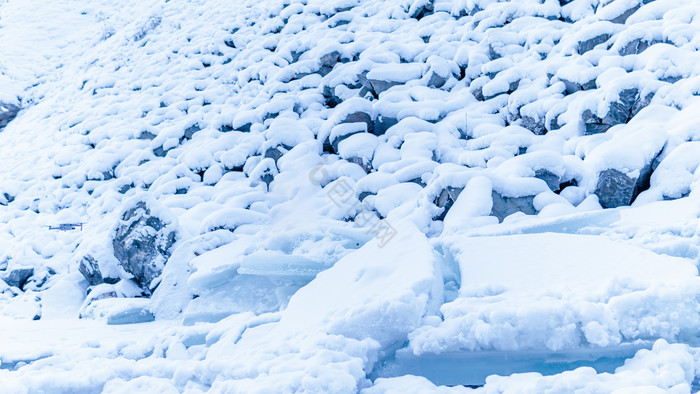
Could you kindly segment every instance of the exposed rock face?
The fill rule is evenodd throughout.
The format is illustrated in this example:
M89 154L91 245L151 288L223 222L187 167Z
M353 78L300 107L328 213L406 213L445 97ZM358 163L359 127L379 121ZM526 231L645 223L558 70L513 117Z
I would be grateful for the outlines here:
M521 117L520 124L521 126L531 131L537 135L543 135L547 133L547 130L544 123L544 119L536 119L532 117L528 116Z
M611 38L610 34L605 33L584 41L578 42L578 53L583 54L593 49L598 45L603 43L607 41Z
M635 178L615 169L606 169L600 173L596 188L594 193L598 196L601 206L605 208L613 208L632 204L640 193L649 189L651 176L658 163L657 161L662 152L660 150L652 160L639 170L639 175Z
M499 193L494 191L492 194L493 205L491 214L499 219L499 223L503 221L505 217L517 212L522 212L529 215L533 215L537 213L537 210L535 209L533 204L534 196L512 197L504 196Z
M548 187L553 191L557 191L560 187L561 180L559 176L546 169L538 169L535 173L535 177L542 180L546 182Z
M590 110L585 110L582 115L584 123L586 128L585 133L587 135L601 133L606 131L614 125L626 123L642 109L648 105L653 97L653 93L641 98L639 90L635 88L622 90L619 94L619 100L610 104L607 114L602 118L599 117Z
M595 192L599 199L600 204L604 208L614 208L629 205L633 201L636 183L636 179L631 178L619 170L613 169L606 169L600 173Z
M16 267L11 270L5 275L4 280L8 285L16 287L21 289L27 281L34 273L34 267Z
M116 283L121 279L117 278L103 277L98 261L91 255L87 254L81 260L79 264L79 271L87 281L90 286L95 286L104 283L112 284Z
M644 51L653 45L662 42L659 40L647 40L640 38L630 41L628 44L621 48L619 52L621 56L624 56L638 54Z
M119 261L124 270L133 275L135 280L145 289L149 289L154 279L160 275L165 264L170 255L172 247L176 240L176 232L162 219L152 215L145 202L140 202L124 213L114 235L113 241L114 255Z
M17 105L7 104L0 102L0 129L4 128L7 124L15 118L18 113L20 109Z
M91 286L93 286L102 283L103 281L102 275L96 260L90 255L85 255L81 260L79 266L79 271Z

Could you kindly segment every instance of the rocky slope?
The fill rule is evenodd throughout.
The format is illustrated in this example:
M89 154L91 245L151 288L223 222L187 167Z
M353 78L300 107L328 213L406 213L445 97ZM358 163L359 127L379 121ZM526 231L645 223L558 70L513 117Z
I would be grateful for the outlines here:
M13 347L0 341L0 380L19 390L64 392L137 389L228 392L269 391L378 392L411 389L439 390L434 384L484 385L486 390L505 391L510 387L559 388L566 384L591 391L640 384L683 392L691 389L699 356L693 341L700 332L700 282L697 277L698 212L696 171L700 155L696 122L700 99L700 8L692 2L633 0L456 0L144 1L108 2L0 0L0 156L0 313L2 324L38 335L52 326L104 330L105 339L121 323L131 339L119 344L101 338ZM568 361L550 377L527 375L485 380L486 375L546 370L547 360L503 370L486 361L490 352L530 352L529 360L566 355ZM449 360L448 354L465 363L464 370L434 376L414 366L425 360ZM599 355L612 351L620 364L606 369L593 361L581 364L581 348ZM148 326L164 329L148 341L138 337ZM76 374L97 359L104 368ZM8 328L4 338L29 339ZM479 364L485 372L466 377Z

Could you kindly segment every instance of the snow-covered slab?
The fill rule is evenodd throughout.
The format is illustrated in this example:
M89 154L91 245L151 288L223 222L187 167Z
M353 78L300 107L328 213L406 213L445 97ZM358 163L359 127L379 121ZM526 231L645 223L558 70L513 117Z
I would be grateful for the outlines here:
M280 323L280 329L286 332L305 332L312 329L359 339L369 337L387 345L399 339L410 330L419 325L422 317L435 312L434 308L442 299L442 287L437 256L425 236L411 223L401 222L396 236L383 245L380 240L374 239L361 248L340 260L331 268L321 273L310 283L292 297Z
M508 350L547 348L553 350L590 346L605 347L641 339L664 338L671 340L697 334L700 321L700 305L696 298L700 293L700 281L697 276L697 269L691 260L657 254L648 250L601 236L551 233L477 237L454 237L443 240L444 250L452 259L461 281L457 298L441 307L444 320L434 327L423 327L410 334L410 346L414 353L438 353L457 350L474 351L487 349Z
M43 379L46 384L53 368L65 370L65 362L69 359L74 363L86 362L96 357L116 357L118 353L125 355L141 346L148 347L148 343L152 341L159 331L174 325L174 322L165 320L133 325L108 325L104 322L92 320L64 319L41 320L37 321L15 319L0 317L0 381L4 383L19 382L23 376L42 376L33 386L29 384L25 387L40 387ZM44 371L30 365L28 369L14 377L7 376L7 370L13 370L42 358ZM61 383L57 382L55 387L61 387Z
M232 338L224 337L212 345L206 359L219 368L223 359L226 366L212 388L216 391L259 391L263 386L272 391L356 392L365 382L366 376L372 369L382 351L405 342L408 333L422 325L425 319L433 318L443 298L439 259L426 237L410 222L404 221L396 225L397 233L386 245L375 239L341 259L292 296L278 323L272 323L250 328ZM308 379L309 372L314 371L314 379Z

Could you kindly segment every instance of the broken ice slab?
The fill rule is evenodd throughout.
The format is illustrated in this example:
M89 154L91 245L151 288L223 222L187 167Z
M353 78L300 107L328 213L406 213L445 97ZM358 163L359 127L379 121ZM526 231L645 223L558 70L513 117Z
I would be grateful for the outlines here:
M107 325L134 324L155 321L155 316L150 310L150 299L144 298L107 298L94 301L85 308L81 314L81 318L106 319Z
M451 385L482 386L489 375L507 376L516 373L537 372L543 375L552 375L582 367L592 367L599 373L613 373L617 367L623 366L625 360L634 356L638 350L651 348L653 343L642 341L603 348L581 348L562 350L536 349L516 351L470 351L415 355L408 349L400 349L393 358L382 362L370 375L372 379L401 376L409 374L423 376L436 385Z
M155 317L152 312L151 312L146 309L136 306L134 306L112 314L107 316L107 324L112 325L128 324L132 324L148 322L154 321Z
M192 325L196 322L217 322L233 314L251 311L256 314L276 311L286 304L290 296L309 281L298 282L290 281L286 284L274 281L264 275L236 275L230 282L210 290L203 290L198 297L191 301L183 312L183 325Z

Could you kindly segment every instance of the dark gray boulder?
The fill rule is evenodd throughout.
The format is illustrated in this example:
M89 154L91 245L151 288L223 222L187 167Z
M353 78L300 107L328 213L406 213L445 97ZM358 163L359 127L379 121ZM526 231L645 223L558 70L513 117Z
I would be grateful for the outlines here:
M372 90L377 97L383 92L388 90L394 86L400 85L401 83L393 81L380 80L376 79L367 79L372 87Z
M34 267L15 267L7 272L3 279L8 285L22 289L25 284L30 277L34 274Z
M587 40L581 41L578 44L578 53L581 55L593 49L597 46L607 41L611 38L611 35L607 33L604 33Z
M114 284L118 282L121 278L104 277L101 271L98 261L91 255L87 253L80 261L78 269L90 286L95 286L103 283Z
M531 131L536 135L543 135L547 133L547 130L545 126L545 118L536 118L529 116L524 116L517 122L521 126Z
M582 119L585 126L585 135L601 133L606 131L612 126L629 122L638 112L649 104L655 93L650 93L643 97L637 88L623 89L619 94L619 100L610 104L607 114L602 118L593 113L589 108L582 113Z
M535 171L535 178L541 179L546 183L550 190L555 191L559 190L561 182L561 178L557 175L546 169L539 169Z
M184 130L184 133L183 138L187 140L188 140L192 139L195 133L201 130L201 128L198 124L194 124Z
M366 124L368 132L372 132L374 123L371 118L370 114L362 111L358 111L350 114L343 120L339 123L355 123L362 122Z
M640 54L654 44L663 42L659 40L646 40L642 38L638 38L629 42L618 51L621 56L633 55Z
M324 55L319 58L320 68L318 72L321 76L327 75L340 60L340 53L337 51L333 51Z
M565 92L568 96L568 94L572 94L578 91L596 89L596 84L595 79L592 79L587 82L583 83L574 82L564 78L558 78L563 82L565 86Z
M275 163L283 156L286 151L283 147L279 146L275 146L277 147L270 147L265 150L263 157L266 158L271 158L273 159Z
M79 271L87 281L90 286L94 286L103 283L103 278L98 264L96 260L90 255L85 255L81 260L79 264Z
M431 72L431 75L429 79L427 84L429 87L436 88L440 88L446 84L448 78L439 74L435 72Z
M330 108L334 108L344 100L335 94L335 87L327 86L323 86L323 93L322 93L324 97L325 105Z
M613 208L630 205L633 199L636 179L631 178L624 173L616 169L606 169L600 173L594 194L598 196L600 204L604 208Z
M373 127L371 132L376 135L381 135L385 134L388 129L398 123L398 121L395 117L391 117L382 115L378 115L374 122Z
M634 178L616 169L606 169L599 174L598 180L594 194L598 196L600 204L604 208L615 208L621 206L627 206L633 203L639 194L648 189L649 189L651 176L659 158L661 151L659 151L652 160L640 169L638 177Z
M417 1L412 4L408 11L411 18L414 18L419 20L426 16L434 13L434 0L423 0L421 1Z
M491 215L495 216L499 219L499 223L503 221L505 217L517 212L522 212L529 215L533 215L537 213L533 203L534 196L530 196L514 197L504 196L494 190L492 193L492 199L493 203Z
M614 23L623 24L627 21L626 20L640 8L642 4L637 4L632 7L627 9L617 16L611 19L610 21Z
M0 102L0 129L4 128L6 125L16 117L20 109L18 106L4 103Z
M145 290L149 290L153 281L160 275L166 262L170 255L172 247L176 240L176 231L163 219L153 215L145 202L138 202L136 205L124 212L116 228L113 238L114 255L125 271L133 275L136 282Z

